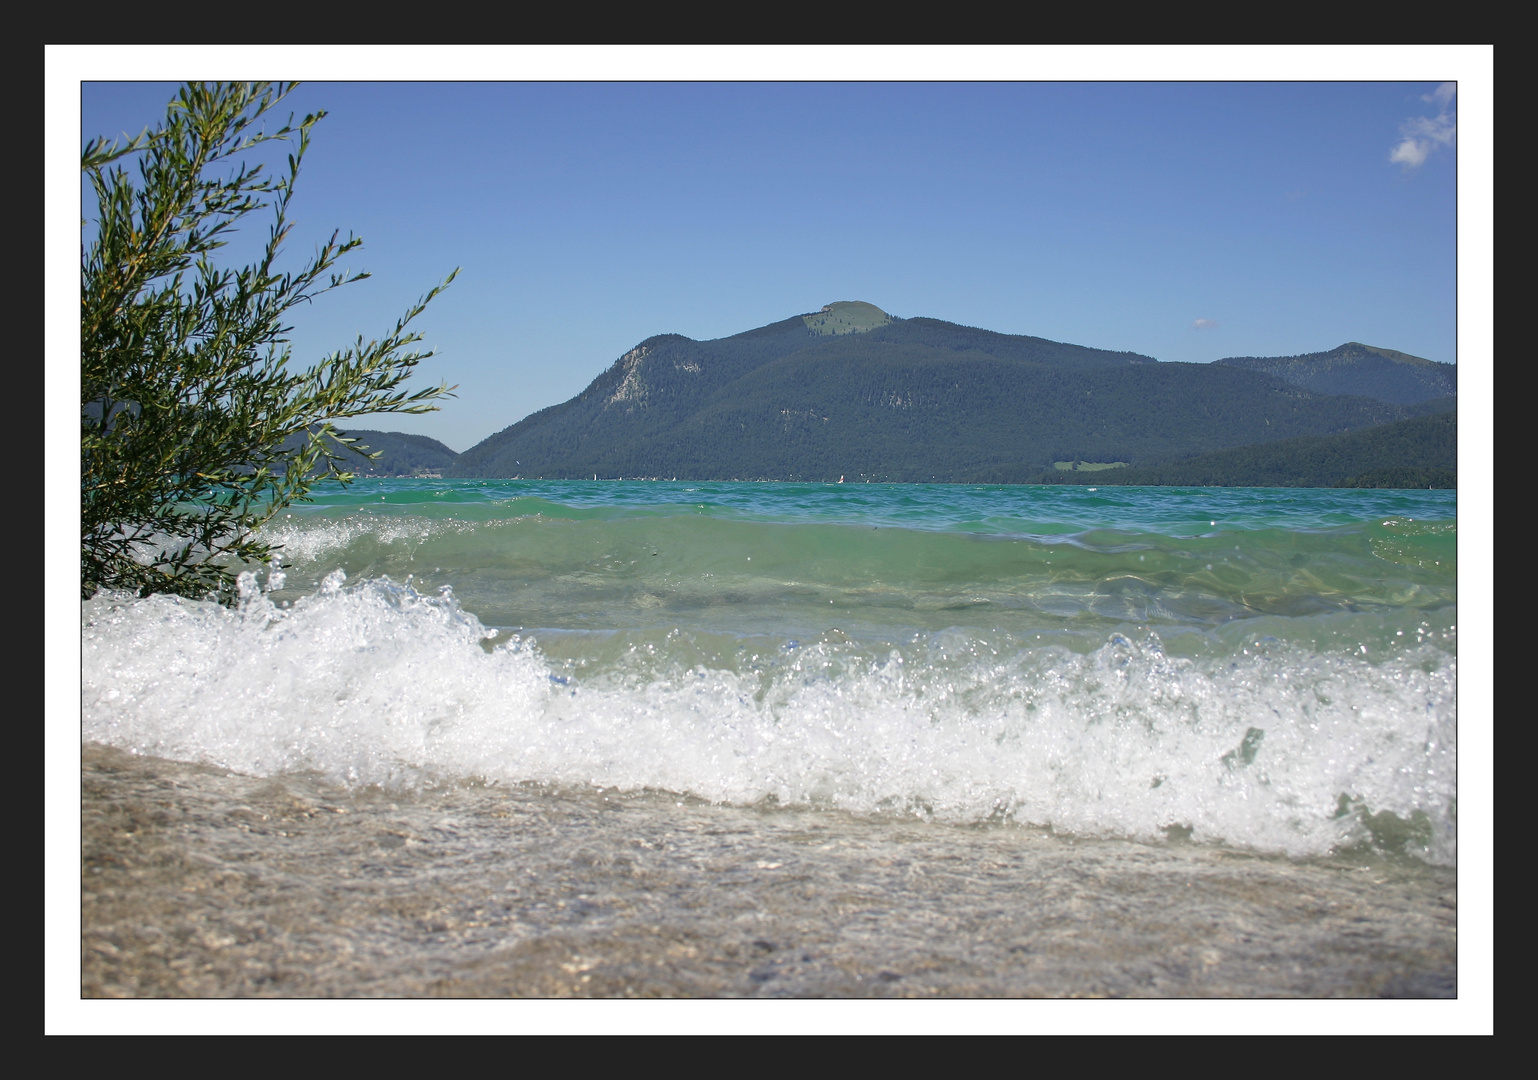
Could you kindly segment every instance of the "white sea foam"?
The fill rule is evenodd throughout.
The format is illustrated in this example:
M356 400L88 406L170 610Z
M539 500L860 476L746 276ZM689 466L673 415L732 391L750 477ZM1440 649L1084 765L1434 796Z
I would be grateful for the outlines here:
M810 804L962 821L1007 818L1080 834L1161 838L1174 826L1192 837L1308 857L1375 836L1436 863L1455 862L1455 656L1432 642L1413 644L1388 657L1310 652L1286 643L1201 661L1166 656L1155 637L1136 642L1117 635L1089 656L954 630L880 648L831 636L781 651L774 663L707 664L677 634L642 641L584 666L560 667L533 641L485 647L490 633L449 595L429 596L379 578L347 586L336 573L314 594L281 611L247 577L239 609L170 598L98 598L84 604L83 739L262 776L311 768L348 783L396 785L471 778L664 789L732 803Z
M270 524L262 530L262 540L281 549L286 561L314 561L344 550L360 539L367 538L380 546L403 545L419 546L439 536L470 531L488 526L457 520L429 519L418 516L388 517L362 516L328 519L295 519L290 515Z

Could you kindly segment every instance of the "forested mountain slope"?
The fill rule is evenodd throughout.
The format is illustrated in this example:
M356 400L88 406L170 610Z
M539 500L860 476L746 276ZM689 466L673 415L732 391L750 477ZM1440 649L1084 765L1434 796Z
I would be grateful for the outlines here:
M378 452L380 456L371 461L339 444L338 448L342 456L337 466L361 476L388 477L405 477L432 474L441 474L451 466L458 456L452 449L437 440L421 435L361 429L352 429L341 432L343 436L357 440L355 446L371 453ZM285 441L285 448L298 449L302 437L296 436Z
M1217 451L1165 463L1092 472L1053 471L1042 475L1041 482L1086 484L1098 486L1131 485L1261 487L1321 487L1448 488L1457 487L1457 417L1453 412L1396 421L1375 427L1335 435L1299 437Z
M1234 357L1219 359L1216 363L1264 373L1324 394L1365 396L1397 404L1415 404L1438 398L1455 397L1457 392L1456 365L1440 363L1392 350L1350 342L1330 351L1284 357Z
M678 335L653 336L630 350L573 399L533 414L458 456L448 473L462 476L576 478L585 476L738 479L1018 482L1034 480L1055 460L1120 461L1142 464L1263 441L1337 433L1387 423L1414 414L1402 404L1319 393L1242 365L1164 364L1146 356L1003 334L927 318L895 319L869 303L845 302L730 337L701 342Z

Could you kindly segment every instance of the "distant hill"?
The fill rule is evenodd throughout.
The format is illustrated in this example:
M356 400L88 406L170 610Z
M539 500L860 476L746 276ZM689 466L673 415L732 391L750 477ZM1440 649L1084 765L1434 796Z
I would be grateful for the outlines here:
M1392 350L1349 342L1330 351L1283 357L1231 357L1218 360L1218 364L1262 372L1322 394L1360 396L1397 404L1416 404L1435 398L1457 396L1456 365L1439 363Z
M380 451L380 457L371 462L359 454L346 452L341 466L360 476L383 477L406 477L433 474L443 475L458 457L456 453L437 440L421 435L358 429L341 432L347 437L358 439L357 445L369 452ZM297 449L300 439L296 437L285 442L285 448Z
M847 301L729 337L702 342L671 333L646 339L624 354L576 397L529 416L459 455L444 475L475 477L754 479L992 482L1033 482L1056 461L1125 462L1138 466L1281 438L1328 435L1380 425L1435 407L1318 392L1241 364L1162 364L1148 356L1004 334L928 318L897 319L868 302Z
M1457 420L1455 412L1411 418L1344 434L1286 439L1214 452L1166 463L1093 472L1055 472L1043 475L1042 482L1086 484L1097 486L1132 485L1263 487L1268 486L1329 487L1456 488L1457 454Z

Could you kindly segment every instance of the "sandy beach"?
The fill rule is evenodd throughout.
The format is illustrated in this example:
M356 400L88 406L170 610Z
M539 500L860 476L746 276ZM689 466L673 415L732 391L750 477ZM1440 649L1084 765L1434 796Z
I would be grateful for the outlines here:
M1456 995L1456 872L1361 852L1302 862L1174 840L1164 844L1066 838L1014 825L952 826L801 809L722 807L660 793L465 785L413 794L344 790L312 777L252 778L88 744L83 748L82 993L85 997L1448 997Z

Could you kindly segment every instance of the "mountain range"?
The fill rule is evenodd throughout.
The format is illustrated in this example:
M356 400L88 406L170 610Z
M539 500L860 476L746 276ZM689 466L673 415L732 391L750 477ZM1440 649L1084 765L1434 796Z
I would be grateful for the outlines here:
M1229 358L1214 364L1159 363L1153 357L989 331L930 318L899 319L871 304L853 300L724 338L700 341L671 333L648 338L626 352L574 399L536 412L460 454L443 474L471 477L750 479L989 482L1030 482L1052 477L1063 462L1152 465L1264 442L1336 435L1455 408L1453 366L1357 344L1300 358Z
M1176 477L1221 476L1234 484L1370 482L1375 469L1432 469L1440 487L1456 469L1456 367L1353 341L1328 352L1276 358L1230 357L1211 364L1163 363L1150 356L1004 334L930 318L898 318L867 302L846 301L728 337L704 341L667 333L638 342L574 398L534 413L446 461L436 448L430 464L416 445L411 464L381 443L394 434L367 432L370 448L388 450L374 466L376 476L438 470L445 476L497 478L630 478L918 481L997 483L1068 481L1202 483ZM1427 453L1408 453L1422 429L1409 421L1448 413ZM1333 441L1381 427L1383 437Z

